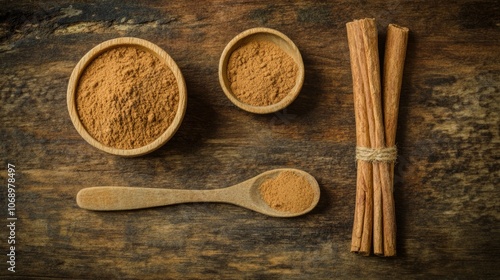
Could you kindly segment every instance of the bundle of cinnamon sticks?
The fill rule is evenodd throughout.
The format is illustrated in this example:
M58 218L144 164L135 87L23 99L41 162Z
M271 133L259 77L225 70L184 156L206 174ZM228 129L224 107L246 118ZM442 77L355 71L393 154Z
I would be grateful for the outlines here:
M381 79L378 46L378 36L375 19L360 19L346 24L350 54L355 109L356 133L357 182L355 211L351 247L351 251L366 255L371 255L373 242L373 253L382 256L396 256L396 234L395 209L393 193L394 175L394 164L397 154L395 144L398 110L404 63L409 29L392 24L388 25L383 68L383 83L381 87Z

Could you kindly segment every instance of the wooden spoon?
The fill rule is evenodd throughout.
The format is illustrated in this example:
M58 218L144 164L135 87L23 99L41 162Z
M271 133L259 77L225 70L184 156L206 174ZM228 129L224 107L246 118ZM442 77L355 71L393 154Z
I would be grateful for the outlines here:
M80 190L77 196L77 203L79 207L90 210L104 211L137 209L169 205L182 203L199 202L213 202L228 203L247 208L266 215L277 217L292 217L302 215L310 211L317 205L320 195L320 188L315 178L306 172L301 170L285 168L287 169L276 169L262 173L255 177L230 187L218 189L206 190L192 190L149 188L121 187L114 186L92 187ZM314 198L310 206L303 211L297 213L280 211L269 206L261 197L259 186L265 181L269 179L274 178L284 171L291 171L307 180L313 190Z

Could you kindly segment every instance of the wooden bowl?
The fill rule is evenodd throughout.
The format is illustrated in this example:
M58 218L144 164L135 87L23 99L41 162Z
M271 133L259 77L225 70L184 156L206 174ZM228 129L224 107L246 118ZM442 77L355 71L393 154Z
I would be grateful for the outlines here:
M140 156L151 152L157 149L167 142L175 133L178 129L184 116L187 104L187 94L185 82L180 70L172 58L166 52L156 45L148 41L142 39L130 37L123 37L106 41L96 46L83 56L74 69L69 80L67 92L67 104L71 120L77 131L88 143L98 149L111 154L127 157ZM172 72L177 82L179 97L179 102L175 116L169 127L156 139L152 142L141 147L130 149L123 149L111 147L100 142L91 136L85 128L81 121L77 111L76 102L76 94L80 77L88 65L96 58L105 52L118 47L133 47L150 53L157 57L160 61L164 62Z
M234 37L227 45L223 51L219 63L219 71L218 73L221 86L226 96L238 107L246 111L259 114L263 114L272 113L283 109L292 103L296 98L300 92L304 81L304 66L300 52L294 43L284 34L274 29L258 27L246 30ZM257 106L248 104L241 101L235 96L231 89L231 84L227 76L227 70L228 64L231 54L241 46L255 40L264 41L269 41L275 44L290 56L298 66L298 71L295 85L289 93L280 101L274 104L263 106Z

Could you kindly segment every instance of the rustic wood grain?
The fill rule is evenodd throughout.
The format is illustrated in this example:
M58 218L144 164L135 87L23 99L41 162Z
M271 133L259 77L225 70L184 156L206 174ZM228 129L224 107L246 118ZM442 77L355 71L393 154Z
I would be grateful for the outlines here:
M183 278L262 279L403 278L492 279L500 277L500 203L498 187L500 183L500 93L500 14L497 1L457 1L451 4L428 1L338 1L326 3L299 1L258 2L248 1L133 1L126 3L114 0L95 3L65 0L53 2L18 0L0 4L0 158L2 162L0 219L6 223L6 163L16 164L17 193L16 274L7 270L7 227L0 227L1 277L14 276L20 279L58 278L101 279L176 279ZM136 158L122 158L100 152L85 142L72 126L66 107L66 87L72 69L85 53L100 42L121 36L133 36L149 40L166 50L177 63L185 78L188 91L188 106L185 118L177 134L163 147L151 154ZM382 43L389 22L408 27L410 31L400 105L397 141L399 155L395 171L395 192L398 256L394 258L362 257L349 252L354 211L356 174L354 109L345 23L355 18L376 17ZM189 204L134 211L112 212L90 212L76 207L76 192L85 187L103 185L208 189L231 185L267 170L280 167L302 168L317 177L322 193L318 207L306 216L289 219L272 218L231 205L219 204ZM257 26L274 28L289 36L301 51L305 65L305 82L298 99L285 110L270 115L253 115L237 108L222 94L217 75L218 60L225 45L239 32Z

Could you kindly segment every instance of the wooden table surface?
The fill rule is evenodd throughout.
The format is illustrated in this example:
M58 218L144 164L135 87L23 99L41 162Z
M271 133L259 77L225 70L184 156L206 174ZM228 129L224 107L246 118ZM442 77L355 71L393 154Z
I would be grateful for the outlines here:
M398 278L491 279L500 277L500 136L500 11L497 1L456 1L452 4L430 1L341 1L322 2L300 1L178 1L41 1L2 1L0 9L0 136L1 182L0 275L19 278L160 279L331 279ZM162 148L151 154L135 158L123 158L103 153L86 143L78 134L71 123L66 107L66 87L73 67L88 50L105 40L124 36L133 36L151 41L167 51L178 64L185 78L188 90L188 105L185 118L177 134ZM354 159L355 130L351 75L345 23L364 16L377 18L381 43L389 22L405 26L411 29L404 75L397 140L399 150L395 189L398 256L394 258L364 257L349 252L354 208L356 168ZM309 215L288 219L272 218L235 206L223 204L189 204L133 211L111 212L93 212L80 209L75 202L76 193L84 187L110 185L189 189L212 189L232 185L264 171L282 167L305 169L317 178L322 192L319 204ZM301 50L306 70L304 86L297 100L285 110L267 115L255 115L240 110L225 97L218 81L218 62L225 45L241 31L258 26L274 28L288 35ZM7 190L9 163L15 165L15 273L8 270L9 241Z

